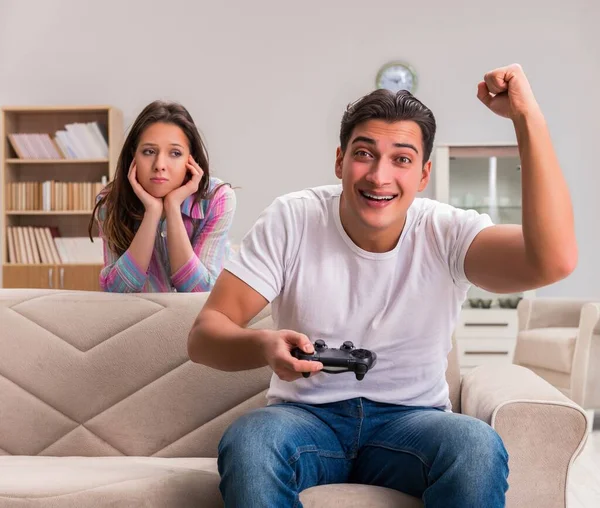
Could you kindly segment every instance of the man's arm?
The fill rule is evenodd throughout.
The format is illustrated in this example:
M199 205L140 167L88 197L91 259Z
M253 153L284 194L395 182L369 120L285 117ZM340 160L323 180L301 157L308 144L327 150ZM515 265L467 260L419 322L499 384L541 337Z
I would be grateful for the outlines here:
M478 97L489 108L498 115L510 118L513 122L518 143L522 170L522 225L497 225L485 229L476 236L468 250L465 260L465 274L471 283L493 292L504 293L528 290L550 284L566 277L574 270L577 263L577 252L572 205L567 186L554 150L545 120L532 92L528 81L520 66L513 65L487 73L478 88Z
M188 353L192 361L204 364L217 369L231 371L257 368L267 365L263 350L265 331L245 328L249 321L269 303L264 297L230 272L223 270L219 276L205 304L195 321L188 338Z
M267 305L268 301L259 293L227 270L222 270L209 297L191 329L188 339L188 354L191 360L223 371L236 371L257 368L269 365L282 380L292 381L300 377L302 372L319 372L323 367L321 363L314 361L298 360L290 354L291 348L298 347L309 353L314 353L314 347L306 335L290 330L258 330L245 328L250 321L254 317Z

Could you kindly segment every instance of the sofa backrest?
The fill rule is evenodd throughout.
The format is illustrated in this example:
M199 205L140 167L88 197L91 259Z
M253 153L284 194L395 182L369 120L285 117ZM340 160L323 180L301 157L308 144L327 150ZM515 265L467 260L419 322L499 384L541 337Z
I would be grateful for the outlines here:
M92 456L125 455L172 457L198 456L215 457L220 437L229 424L242 413L265 404L265 394L271 375L269 368L237 372L223 372L192 363L187 357L187 337L192 324L208 295L168 293L142 294L117 294L77 291L18 289L2 289L0 293L0 454L63 456L67 455ZM448 374L455 411L459 408L456 355L451 355ZM273 327L268 306L250 325L254 327Z

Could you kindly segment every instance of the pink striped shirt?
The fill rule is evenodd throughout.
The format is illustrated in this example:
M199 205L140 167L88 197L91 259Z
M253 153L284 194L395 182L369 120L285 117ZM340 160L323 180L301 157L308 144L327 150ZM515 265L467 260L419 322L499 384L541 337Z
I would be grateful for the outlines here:
M186 263L171 275L171 271L167 245L167 229L166 218L161 219L158 226L151 260L147 272L143 271L128 251L119 256L109 249L103 233L102 226L105 209L98 210L98 222L100 234L103 240L104 266L100 274L100 284L103 291L120 293L133 292L202 292L211 290L225 262L232 255L228 235L234 215L236 206L235 192L227 185L223 185L210 200L202 200L193 207L194 196L190 196L182 203L181 210L183 219L194 253ZM222 183L219 179L210 177L209 192ZM196 234L192 239L193 228L199 222Z

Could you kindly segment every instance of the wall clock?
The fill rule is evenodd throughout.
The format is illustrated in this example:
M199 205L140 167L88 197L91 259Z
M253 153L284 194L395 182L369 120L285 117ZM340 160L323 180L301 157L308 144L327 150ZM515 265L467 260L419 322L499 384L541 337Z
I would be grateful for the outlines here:
M412 67L405 63L397 61L386 63L379 71L376 78L376 84L377 88L390 90L395 93L400 90L407 90L413 94L416 89L417 81L417 77L416 73Z

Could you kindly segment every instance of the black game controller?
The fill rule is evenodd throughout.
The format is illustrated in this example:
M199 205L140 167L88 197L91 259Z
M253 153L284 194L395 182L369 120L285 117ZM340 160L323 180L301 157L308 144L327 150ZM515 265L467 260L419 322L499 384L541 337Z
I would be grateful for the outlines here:
M292 356L300 360L315 361L319 361L324 365L323 372L332 373L338 373L352 371L355 373L357 380L362 380L369 369L375 365L377 357L376 353L370 351L365 349L355 349L352 341L347 341L338 349L333 348L329 349L325 342L320 339L314 342L314 354L307 354L298 348L294 348L291 352ZM310 372L303 372L302 374L305 378L310 376Z

